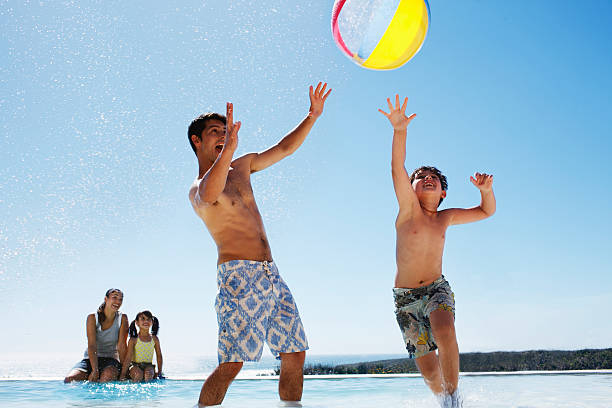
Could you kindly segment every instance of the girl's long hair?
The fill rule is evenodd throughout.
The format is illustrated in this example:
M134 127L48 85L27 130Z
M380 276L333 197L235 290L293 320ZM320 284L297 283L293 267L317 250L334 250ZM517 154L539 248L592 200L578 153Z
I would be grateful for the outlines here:
M136 322L141 315L145 316L152 320L153 324L152 323L151 335L157 335L159 328L159 321L157 317L153 316L151 312L147 310L139 312L131 323L129 327L129 335L132 339L138 336L138 332L136 326Z
M106 305L106 298L105 300L100 306L99 306L97 311L99 324L102 324L106 319L106 315L105 317L104 310ZM119 289L113 288L106 290L105 299L106 297L107 299L110 294L114 292L118 292L122 294L123 296L123 292Z

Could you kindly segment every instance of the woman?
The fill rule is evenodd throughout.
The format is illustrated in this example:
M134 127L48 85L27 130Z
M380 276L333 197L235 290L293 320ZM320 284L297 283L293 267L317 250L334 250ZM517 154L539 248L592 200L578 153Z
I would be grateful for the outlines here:
M86 322L86 329L88 344L83 360L75 365L63 382L81 381L88 380L92 382L106 382L116 380L121 370L121 364L119 360L125 358L128 329L128 317L119 311L123 300L123 293L118 289L113 288L107 291L103 302L96 313L88 315Z

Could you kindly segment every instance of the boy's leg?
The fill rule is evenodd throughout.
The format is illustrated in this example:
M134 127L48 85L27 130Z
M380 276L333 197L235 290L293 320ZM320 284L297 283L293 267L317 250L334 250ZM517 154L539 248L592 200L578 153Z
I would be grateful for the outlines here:
M442 376L442 383L444 387L444 391L449 394L453 394L457 388L459 373L459 353L455 330L453 313L449 311L439 309L431 312L429 316L431 327L435 342L438 346L439 363Z
M241 369L244 363L240 362L228 362L226 363L221 363L206 380L202 387L199 399L199 404L203 406L219 405L223 400L229 386Z
M289 353L280 353L281 367L279 382L279 395L281 400L286 401L300 401L302 396L303 388L303 367L305 359L305 351Z
M438 357L435 351L433 351L421 357L416 357L415 362L425 381L425 382L435 395L443 393L442 377L440 369L440 365Z

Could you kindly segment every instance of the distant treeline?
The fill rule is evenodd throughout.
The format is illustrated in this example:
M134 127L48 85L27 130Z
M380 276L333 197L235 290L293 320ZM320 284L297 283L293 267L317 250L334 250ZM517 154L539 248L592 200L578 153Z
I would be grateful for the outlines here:
M575 370L612 369L612 348L606 349L588 349L573 351L546 351L542 350L532 351L510 352L466 353L460 354L460 371L465 372L527 371L548 370ZM304 374L383 374L406 373L418 373L414 360L406 358L338 365L334 366L317 364L313 365L307 365L304 369Z

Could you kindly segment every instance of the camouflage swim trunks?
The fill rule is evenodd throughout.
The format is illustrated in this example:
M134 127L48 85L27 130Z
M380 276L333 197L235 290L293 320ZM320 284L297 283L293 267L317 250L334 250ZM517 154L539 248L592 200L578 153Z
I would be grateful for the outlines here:
M417 288L393 288L396 318L403 336L410 358L421 357L438 348L433 338L429 316L433 310L446 310L455 314L454 294L445 278L442 276L429 285Z
M308 344L297 306L289 289L281 277L275 264L267 261L234 260L218 265L217 280L218 292L215 305L219 327L218 352L219 363L230 362L259 361L262 355L263 343L267 343L273 355L279 359L279 353L290 353L308 350Z

